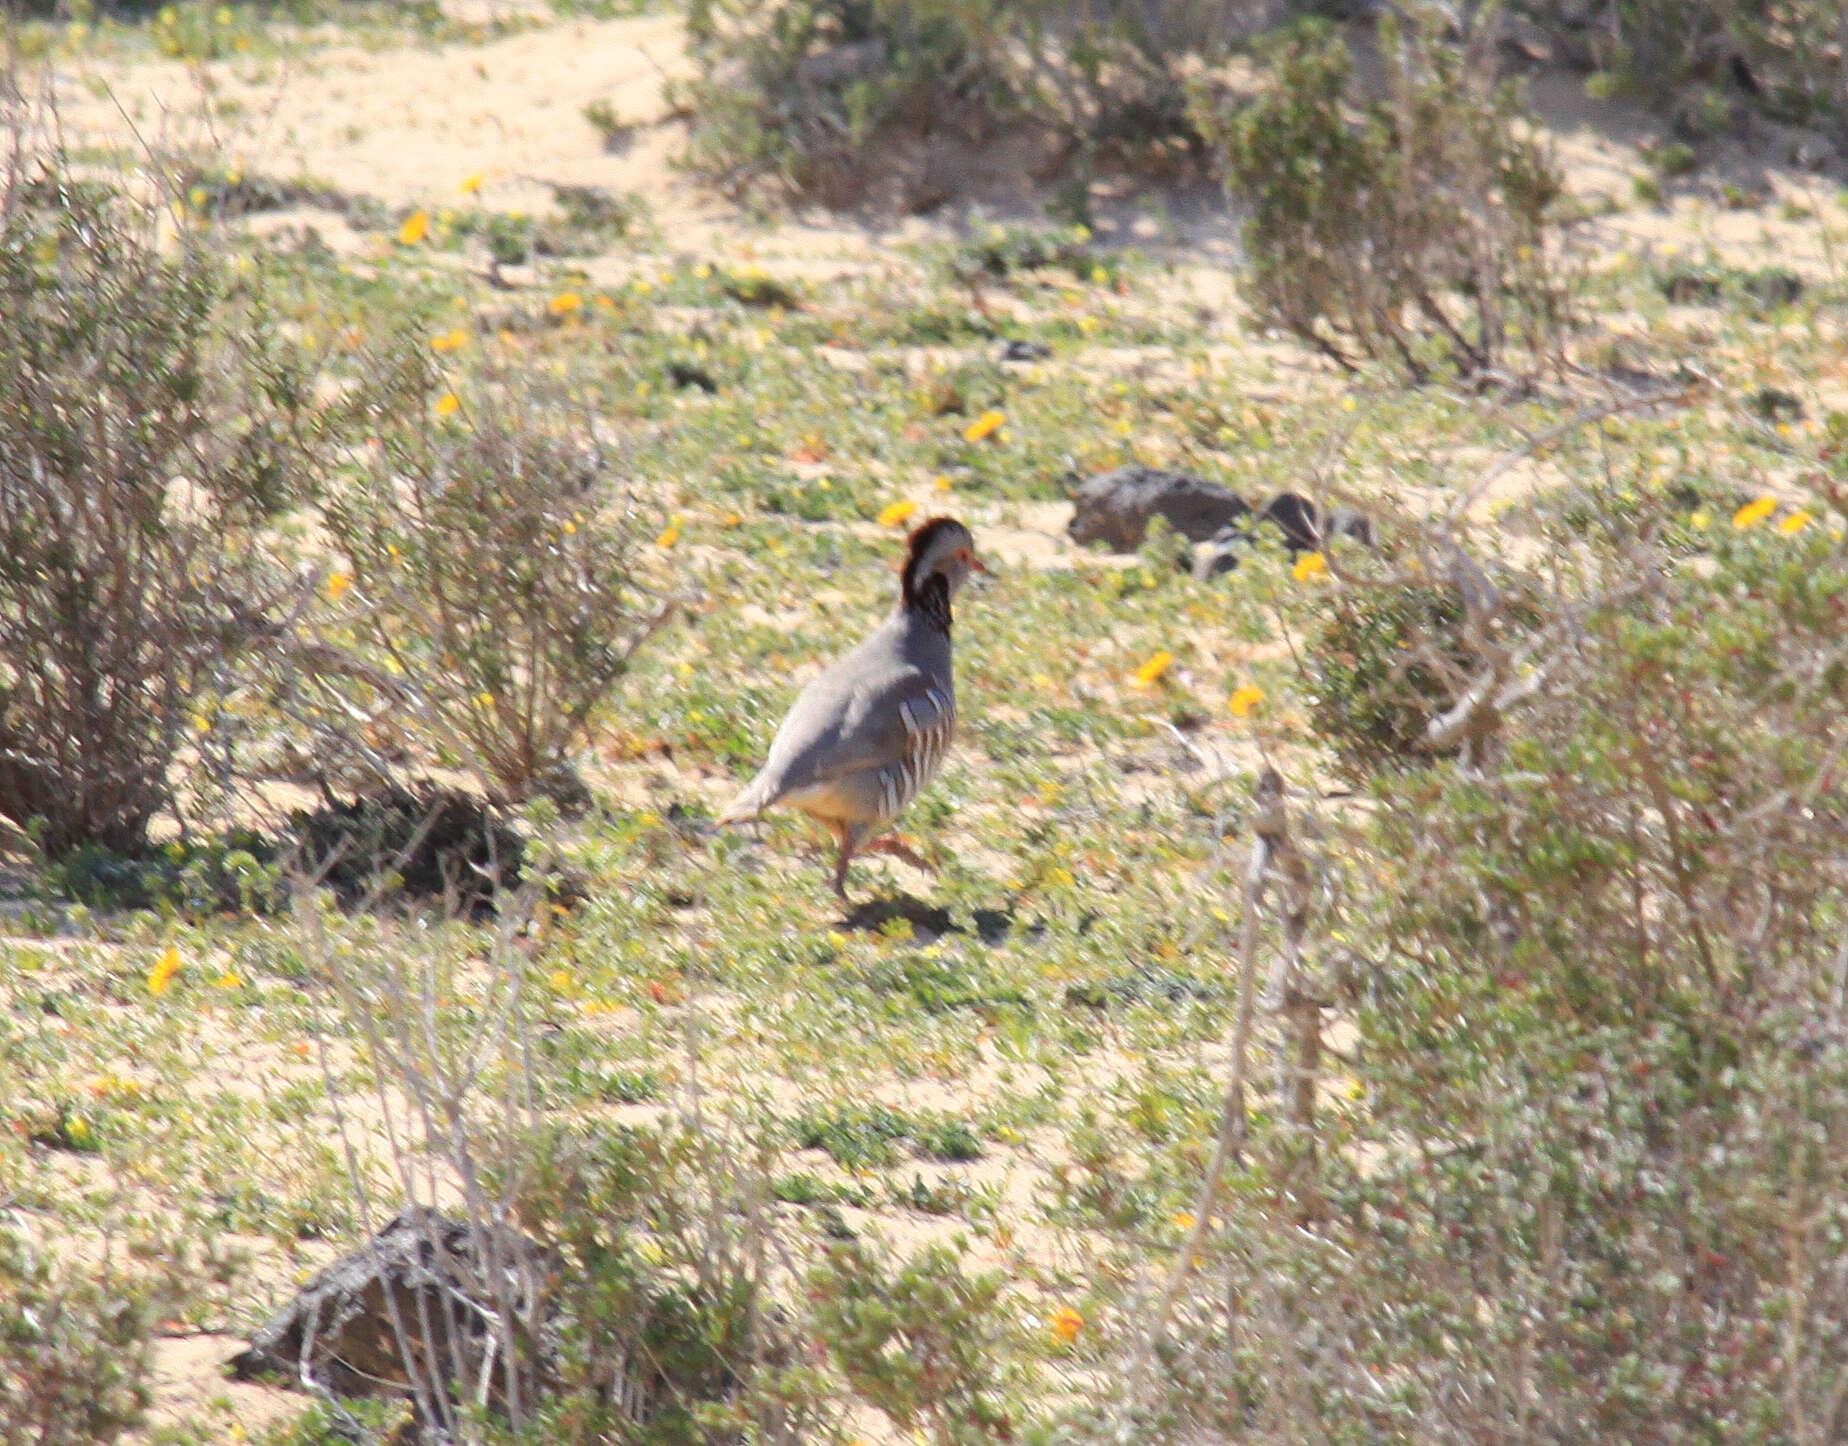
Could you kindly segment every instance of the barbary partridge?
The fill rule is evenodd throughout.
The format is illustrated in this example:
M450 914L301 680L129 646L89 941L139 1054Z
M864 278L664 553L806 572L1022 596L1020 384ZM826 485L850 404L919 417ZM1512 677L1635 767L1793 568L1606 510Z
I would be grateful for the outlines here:
M718 817L720 824L752 819L779 803L807 812L831 832L839 848L832 889L844 900L847 867L855 852L887 851L919 867L929 867L900 840L882 837L939 768L949 748L956 719L952 670L951 601L971 572L985 570L975 555L970 531L954 518L935 518L911 533L896 610L869 637L807 685L780 726L761 771Z

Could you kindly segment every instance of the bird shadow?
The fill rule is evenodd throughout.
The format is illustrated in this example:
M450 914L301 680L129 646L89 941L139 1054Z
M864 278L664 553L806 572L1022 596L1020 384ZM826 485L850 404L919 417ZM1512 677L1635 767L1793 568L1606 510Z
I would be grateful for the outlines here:
M1014 908L972 910L967 927L955 921L949 909L928 903L910 894L900 893L865 900L850 907L845 915L832 926L844 932L878 932L895 920L902 919L910 925L914 939L927 945L947 934L973 934L987 947L998 947L1007 941L1017 922ZM1025 932L1030 935L1044 931L1042 924L1027 925Z

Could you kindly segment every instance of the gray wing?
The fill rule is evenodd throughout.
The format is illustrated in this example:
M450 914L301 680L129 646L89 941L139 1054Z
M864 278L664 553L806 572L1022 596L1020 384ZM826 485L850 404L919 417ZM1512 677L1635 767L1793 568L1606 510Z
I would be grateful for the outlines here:
M759 806L845 778L898 765L913 769L921 780L934 772L947 749L955 718L954 699L948 687L932 680L919 668L901 665L870 674L860 669L824 672L803 692L774 740L762 774L766 796Z

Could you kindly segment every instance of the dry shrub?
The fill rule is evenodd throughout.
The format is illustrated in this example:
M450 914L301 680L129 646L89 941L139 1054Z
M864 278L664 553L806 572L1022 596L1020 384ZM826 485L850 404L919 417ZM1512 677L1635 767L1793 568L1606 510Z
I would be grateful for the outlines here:
M1255 101L1235 100L1201 88L1194 117L1215 151L1231 196L1246 210L1244 232L1250 267L1244 286L1261 323L1290 331L1348 369L1369 357L1421 382L1441 363L1469 375L1494 369L1517 347L1540 355L1567 319L1568 286L1562 258L1561 180L1545 149L1525 125L1512 90L1494 85L1488 27L1453 45L1427 24L1400 25L1390 16L1381 23L1380 48L1387 62L1387 96L1361 106L1350 99L1352 59L1344 39L1324 21L1304 21L1261 47L1267 80Z
M17 134L0 183L0 813L34 830L41 849L55 858L84 843L131 855L143 849L150 820L169 798L169 768L194 727L194 702L205 689L228 692L265 602L280 587L265 544L265 526L304 493L305 379L273 335L259 297L231 280L198 231L186 228L170 246L158 240L158 210L98 182L76 180L57 155L37 153Z
M567 767L599 708L620 688L634 653L668 617L672 602L652 592L636 566L642 528L631 500L617 485L612 460L588 421L520 374L482 375L454 409L436 405L447 389L423 350L408 345L375 368L374 379L354 401L353 421L368 443L323 507L325 525L343 561L324 589L331 604L315 645L303 655L323 691L309 701L327 744L386 780L396 772L396 759L372 746L393 714L407 714L439 762L477 770L505 798L551 791L563 803L582 804L584 794Z

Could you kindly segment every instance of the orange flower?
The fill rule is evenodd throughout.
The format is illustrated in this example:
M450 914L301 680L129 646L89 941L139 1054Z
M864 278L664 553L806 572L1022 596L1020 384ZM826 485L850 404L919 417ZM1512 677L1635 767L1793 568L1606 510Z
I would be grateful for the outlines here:
M441 353L460 349L467 345L468 335L465 329L459 327L431 339L430 345L432 350Z
M972 442L980 441L989 436L1003 426L1006 419L1003 412L996 410L988 410L983 413L965 429L963 435L965 440Z
M1748 529L1769 516L1776 508L1776 499L1769 495L1764 495L1741 507L1733 516L1732 525L1739 530Z
M577 293L567 292L553 297L548 304L548 312L555 316L565 316L582 307L582 299Z
M420 209L415 211L403 222L397 236L398 242L405 246L415 245L425 238L429 231L430 221L428 214L424 210Z
M1159 650L1134 671L1133 678L1138 686L1147 686L1155 682L1167 671L1174 661L1173 655L1165 649Z
M1325 571L1327 567L1326 557L1320 552L1310 552L1302 555L1295 563L1292 572L1296 581L1303 582Z
M349 574L342 572L335 572L329 576L326 586L326 592L330 601L338 601L351 585L351 578Z
M1245 718L1262 702L1264 695L1261 689L1253 685L1245 685L1235 691L1229 701L1229 709L1235 717Z
M1807 512L1799 510L1783 518L1777 525L1778 532L1787 535L1791 535L1800 531L1813 520Z
M1050 1323L1050 1329L1055 1341L1062 1345L1069 1346L1076 1340L1084 1325L1084 1319L1078 1311L1070 1307L1063 1307L1052 1316Z
M878 524L882 526L896 526L902 524L918 510L917 503L907 499L901 499L886 506L878 515Z
M174 977L184 965L177 947L170 945L150 971L147 977L147 984L150 994L157 996L164 992Z
M459 409L460 403L458 396L453 391L447 392L437 399L433 406L434 413L440 417L447 417L452 415Z

